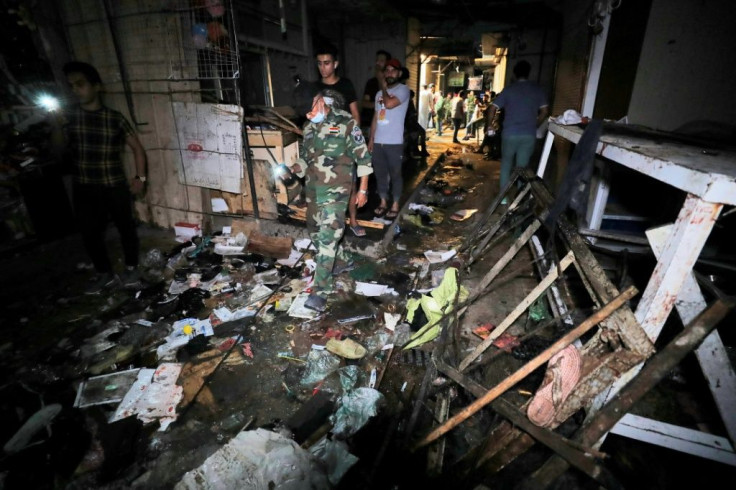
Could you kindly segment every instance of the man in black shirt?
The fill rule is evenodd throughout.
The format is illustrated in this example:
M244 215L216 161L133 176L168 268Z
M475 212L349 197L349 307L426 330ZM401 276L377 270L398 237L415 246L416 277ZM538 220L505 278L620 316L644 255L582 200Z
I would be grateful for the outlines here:
M375 97L380 89L378 81L374 74L374 77L368 80L366 83L361 104L361 119L369 129L375 110ZM392 58L391 54L384 50L380 50L376 52L375 67L375 73L382 72L387 61ZM367 134L365 130L363 134Z

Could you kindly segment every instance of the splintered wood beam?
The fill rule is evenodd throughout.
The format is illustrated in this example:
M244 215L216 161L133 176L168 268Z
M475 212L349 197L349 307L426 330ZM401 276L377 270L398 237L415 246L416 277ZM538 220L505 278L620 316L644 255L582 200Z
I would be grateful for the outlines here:
M525 230L508 250L482 279L476 291L483 291L503 269L514 257L518 252L529 240L534 233L538 230L541 225L540 221L535 219Z
M564 271L571 265L574 260L574 255L571 250L560 262L558 267L553 264L548 274L542 280L516 307L499 325L490 332L489 336L485 339L467 356L462 361L459 366L459 371L464 371L468 366L472 362L490 346L500 335L504 333L523 312L542 295L559 276L560 270Z
M515 406L503 398L498 398L489 404L489 407L541 443L551 449L570 464L586 474L606 488L611 489L622 487L605 467L599 465L593 458L602 458L606 456L598 451L581 445L547 429L536 426ZM437 369L475 396L479 398L483 396L487 390L475 381L443 362L436 362Z
M536 369L548 361L552 357L613 313L617 309L639 292L635 287L631 286L598 311L589 317L578 326L566 334L535 358L490 390L483 396L462 410L426 436L412 447L414 451L432 442L451 430L483 408Z
M593 445L617 424L633 405L659 382L709 335L732 308L734 304L732 300L726 301L720 299L695 318L685 329L649 360L635 377L590 419L579 430L573 439L584 445ZM568 469L568 463L558 456L553 456L526 480L523 488L532 489L546 488Z

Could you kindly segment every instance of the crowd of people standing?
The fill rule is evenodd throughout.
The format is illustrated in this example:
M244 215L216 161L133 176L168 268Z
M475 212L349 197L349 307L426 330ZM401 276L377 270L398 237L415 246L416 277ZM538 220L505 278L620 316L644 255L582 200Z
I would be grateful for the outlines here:
M328 297L333 288L333 275L353 266L339 246L347 225L355 236L365 236L366 232L358 223L356 210L369 202L369 175L374 174L377 202L373 215L392 221L398 216L403 188L402 168L405 160L427 156L426 145L427 131L432 129L441 137L444 125L453 125L453 143L459 144L458 132L465 127L464 141L475 137L483 130L480 151L487 149L486 158L497 157L500 145L502 160L502 184L513 166L526 166L529 158L528 129L546 116L547 101L540 87L526 79L529 67L519 63L514 70L518 81L496 97L489 91L477 94L473 91L460 90L443 95L433 84L423 85L414 106L414 93L405 83L409 77L408 70L385 50L376 52L374 75L366 84L360 102L352 82L336 74L339 63L336 49L327 47L317 51L315 57L320 79L306 90L311 100L304 110L306 117L299 159L292 167L292 172L304 179L307 205L307 225L317 253L313 287L305 306L318 311L325 311ZM501 131L502 112L507 122ZM534 122L527 121L533 109Z

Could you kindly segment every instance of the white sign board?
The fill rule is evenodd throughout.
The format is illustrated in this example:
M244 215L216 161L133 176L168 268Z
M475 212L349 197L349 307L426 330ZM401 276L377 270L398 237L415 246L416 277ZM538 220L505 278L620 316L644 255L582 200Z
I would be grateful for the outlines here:
M482 87L483 77L481 76L477 77L470 77L468 80L468 90L474 91L478 91L482 90Z
M179 164L179 181L183 184L222 190L227 192L240 193L243 174L242 157L242 107L233 105L174 102L173 106L176 123L177 139L181 157Z

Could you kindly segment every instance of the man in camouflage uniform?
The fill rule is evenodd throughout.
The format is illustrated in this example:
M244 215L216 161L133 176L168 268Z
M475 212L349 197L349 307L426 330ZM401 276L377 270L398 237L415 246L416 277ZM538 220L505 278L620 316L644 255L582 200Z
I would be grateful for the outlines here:
M303 140L300 150L300 157L292 168L299 177L306 177L305 187L307 200L307 225L313 244L317 250L313 287L305 306L316 311L324 311L326 307L326 296L333 288L333 271L346 268L348 260L343 250L338 245L344 233L346 211L354 179L354 167L353 162L357 162L357 177L359 181L359 190L355 197L357 206L362 207L367 201L368 176L372 173L371 157L359 126L349 113L342 109L342 96L333 90L325 88L314 97L311 110L307 115L308 120L303 129Z

